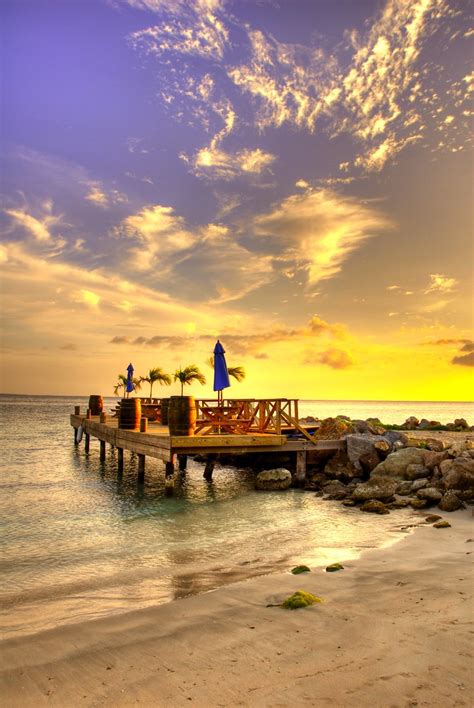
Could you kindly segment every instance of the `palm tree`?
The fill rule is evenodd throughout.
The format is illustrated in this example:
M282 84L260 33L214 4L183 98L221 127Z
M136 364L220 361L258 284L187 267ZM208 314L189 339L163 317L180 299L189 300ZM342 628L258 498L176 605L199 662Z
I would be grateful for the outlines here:
M123 388L123 392L125 393L127 384L127 376L122 374L118 374L118 383L114 387L114 395L118 396L121 388ZM132 383L134 387L134 390L139 390L141 387L141 378L133 378ZM129 393L127 391L126 395L127 399L129 397Z
M196 365L189 365L183 369L180 367L174 374L174 381L180 381L181 387L181 396L183 396L183 388L185 384L189 385L195 380L204 385L206 382L205 376L201 373Z
M227 367L228 374L234 378L239 382L243 381L246 375L245 370L242 366L237 366L233 367ZM212 355L206 362L211 368L214 368L214 358Z
M172 381L171 376L163 372L162 368L156 367L157 368L150 369L147 376L143 377L139 377L141 382L146 382L150 384L150 398L152 398L152 392L153 384L157 381L162 385L171 385Z

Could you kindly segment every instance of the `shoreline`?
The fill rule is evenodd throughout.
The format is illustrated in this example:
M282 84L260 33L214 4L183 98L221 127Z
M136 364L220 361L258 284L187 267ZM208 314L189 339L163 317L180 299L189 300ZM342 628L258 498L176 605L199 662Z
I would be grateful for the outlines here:
M474 546L466 543L473 533L471 508L442 516L452 523L452 528L436 529L423 523L388 547L367 550L337 573L327 573L321 568L297 577L287 572L255 577L166 604L5 640L2 647L2 695L7 706L54 705L117 706L140 705L159 706L195 705L200 706L333 705L350 706L469 705L472 688L470 681L472 561ZM265 606L279 602L299 588L323 597L325 603L294 612Z

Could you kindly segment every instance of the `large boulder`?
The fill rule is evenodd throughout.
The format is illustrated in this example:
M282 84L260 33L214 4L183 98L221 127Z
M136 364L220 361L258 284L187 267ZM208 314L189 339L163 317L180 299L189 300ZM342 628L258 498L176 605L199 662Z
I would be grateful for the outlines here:
M438 506L442 511L451 512L463 508L464 504L461 500L453 490L448 490L443 496L441 500L439 501Z
M361 502L374 499L382 501L388 500L392 498L396 491L398 486L398 481L387 478L372 478L366 483L358 484L352 492L352 498L356 501Z
M423 464L410 464L406 467L405 474L405 478L409 480L417 480L429 476L430 472Z
M255 480L255 487L259 490L284 490L290 488L292 481L292 476L288 469L281 468L270 470L266 470L258 473Z
M328 440L341 438L353 432L353 427L351 421L341 417L335 418L327 418L321 421L321 424L315 434L316 439Z
M388 432L383 435L374 435L369 433L361 434L349 434L346 438L348 458L356 470L360 471L366 471L369 466L369 473L375 467L372 463L376 461L376 464L390 452L393 446L393 442L390 438ZM361 461L361 457L366 460L365 467Z
M406 470L409 465L422 465L424 450L419 448L409 448L403 448L392 453L375 468L372 475L379 477L389 477L401 479L406 479Z
M438 451L425 451L422 457L422 463L427 469L432 470L437 466L439 466L446 456L444 452Z
M446 489L474 490L474 459L470 458L458 457L452 461L451 465L443 470L444 461L441 465L442 476Z
M420 421L414 416L410 416L410 417L406 419L405 423L403 425L404 428L408 430L415 430L419 425Z
M454 458L461 456L466 451L474 449L474 441L470 440L464 440L462 441L458 441L451 444L447 451L447 456Z
M417 496L419 499L423 499L432 504L438 503L442 498L442 493L437 489L433 487L425 487L417 491Z
M454 425L456 428L460 428L466 430L470 429L469 428L469 426L466 420L462 418L460 419L455 419L454 421Z
M328 478L348 480L358 475L358 471L353 465L345 451L339 450L329 459L324 468L324 473Z

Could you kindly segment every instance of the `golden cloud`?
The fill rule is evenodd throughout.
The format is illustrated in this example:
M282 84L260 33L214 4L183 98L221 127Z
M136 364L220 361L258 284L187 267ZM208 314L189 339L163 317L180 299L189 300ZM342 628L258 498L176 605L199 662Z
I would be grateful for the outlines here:
M351 197L344 196L328 189L321 189L287 197L269 213L258 216L254 221L254 231L257 236L272 238L279 250L279 256L292 263L293 269L302 268L307 269L309 283L313 285L322 280L328 279L340 272L343 263L353 251L360 247L365 241L382 233L393 227L392 222L381 212Z

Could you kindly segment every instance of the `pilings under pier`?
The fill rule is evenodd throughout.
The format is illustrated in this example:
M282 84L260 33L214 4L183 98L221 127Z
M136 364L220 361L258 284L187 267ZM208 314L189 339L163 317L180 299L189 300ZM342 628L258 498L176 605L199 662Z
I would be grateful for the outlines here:
M330 440L313 443L303 438L297 439L282 434L264 433L229 434L222 433L204 434L193 436L170 436L168 427L142 418L140 422L140 430L129 430L119 429L117 419L108 417L105 412L93 417L89 408L84 416L80 414L80 407L76 407L70 422L74 429L74 443L78 445L82 436L85 440L85 453L90 453L91 436L100 442L99 458L102 464L106 461L106 444L117 450L117 468L119 476L123 474L124 466L124 450L137 455L138 464L137 479L139 484L144 484L146 467L146 456L161 460L165 467L165 492L171 494L177 477L175 472L185 473L189 455L198 455L205 458L204 479L211 483L218 456L239 456L243 454L256 453L267 462L274 457L275 462L284 455L291 458L294 453L296 458L294 477L296 484L301 487L305 482L307 465L316 456L323 454L332 454L346 447L345 440Z

